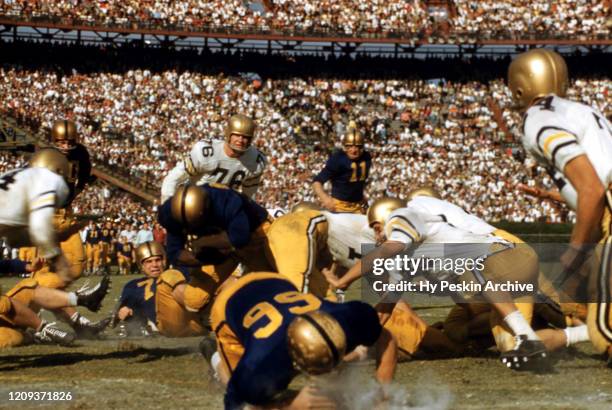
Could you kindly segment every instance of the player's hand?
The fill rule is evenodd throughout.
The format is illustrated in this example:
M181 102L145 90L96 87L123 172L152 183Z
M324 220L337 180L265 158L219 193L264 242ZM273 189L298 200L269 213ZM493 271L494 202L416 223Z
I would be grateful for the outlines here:
M29 273L37 272L39 270L44 266L45 260L44 258L36 258L36 259L26 265L25 270Z
M321 272L329 284L336 288L340 289L341 287L340 279L335 273L333 269L325 268L321 268Z
M327 196L323 198L322 197L321 202L322 206L326 209L332 212L336 211L335 210L335 204L334 199L329 196Z
M119 319L121 321L125 320L129 317L133 316L133 310L126 306L124 306L120 308L116 315L117 319Z
M329 398L325 396L314 387L310 386L305 386L294 399L289 406L288 409L295 410L315 410L332 410L336 409L336 404Z
M528 195L543 199L546 198L546 191L543 190L536 187L532 187L524 184L519 184L517 187L518 189Z

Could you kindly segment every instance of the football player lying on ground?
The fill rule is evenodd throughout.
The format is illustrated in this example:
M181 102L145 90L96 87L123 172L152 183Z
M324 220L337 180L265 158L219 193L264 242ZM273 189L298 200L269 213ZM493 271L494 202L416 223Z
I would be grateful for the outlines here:
M37 316L34 309L44 308L50 310L68 307L83 306L94 312L100 309L102 301L108 290L110 280L106 276L99 284L91 288L83 287L75 292L66 292L56 289L39 286L36 280L32 278L22 280L5 295L0 296L0 348L18 346L28 342L28 334L23 331L24 328L30 328L36 331L33 336L34 341L41 343L56 343L64 345L70 344L75 338L73 334L57 328L54 323L46 323ZM107 325L108 321L101 321L99 326L102 330Z
M221 380L227 387L224 399L225 409L240 409L249 404L264 408L298 409L305 408L334 408L334 403L307 386L291 399L274 400L288 388L291 381L300 371L313 375L328 373L341 363L345 355L361 345L368 346L376 345L377 361L376 379L383 384L391 382L394 374L397 360L397 350L395 342L389 332L381 327L376 311L369 305L358 301L353 301L341 304L323 300L311 294L300 293L295 286L281 275L275 273L259 272L246 275L224 288L214 302L211 315L212 326L217 338L217 353L212 356L211 364Z
M469 255L463 251L462 257L483 258L484 270L473 274L481 285L490 281L497 283L510 279L518 280L522 283L537 283L538 270L537 255L529 246L516 247L506 240L494 235L480 233L474 228L480 220L450 203L434 198L418 197L407 203L396 198L385 198L377 200L368 211L368 220L372 229L376 232L377 242L382 244L367 255L340 279L328 274L331 285L344 289L364 273L372 270L374 260L378 258L390 258L408 249L415 249L424 243L450 243L455 242L481 244L486 247L486 251L479 245ZM517 369L538 368L537 363L546 358L546 348L529 323L531 317L526 318L518 307L532 307L533 299L529 294L503 292L481 291L482 295L493 307L494 314L498 316L492 323L496 343L501 353L500 359L506 366ZM515 300L527 302L516 307ZM459 277L460 281L466 282L465 275ZM445 208L444 212L440 213L438 208Z
M144 326L147 331L153 331L169 337L186 337L207 334L207 329L201 324L201 316L199 312L208 302L213 295L218 284L208 275L193 273L190 277L174 269L167 269L166 254L162 245L154 241L142 243L135 251L137 264L145 277L132 280L124 286L119 303L119 307L114 317L113 327L120 321L125 321L136 326L128 326L128 331L135 327L139 330Z

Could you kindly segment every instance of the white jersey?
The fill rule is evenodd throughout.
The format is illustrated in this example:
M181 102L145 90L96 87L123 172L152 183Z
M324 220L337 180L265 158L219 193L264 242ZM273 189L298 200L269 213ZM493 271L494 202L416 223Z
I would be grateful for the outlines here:
M233 189L240 190L252 199L257 190L267 163L266 157L255 147L251 146L238 158L230 158L224 151L224 141L215 140L210 143L202 141L197 142L193 147L189 155L175 166L164 179L162 185L162 202L171 197L179 186L189 181L196 184L211 183L217 183L226 185Z
M342 266L346 268L352 267L361 256L361 246L366 243L375 244L374 232L370 229L365 215L348 213L334 213L323 211L322 213L326 218L328 222L328 247L335 261Z
M42 257L51 258L61 253L55 235L55 229L53 225L53 218L56 208L64 204L69 196L69 189L62 177L45 168L23 168L8 172L0 176L0 237L5 237L7 242L13 247L29 246L33 245L39 247Z
M538 162L547 168L566 202L572 209L577 209L577 195L576 191L564 174L564 168L571 160L583 154L587 156L604 186L608 186L612 181L612 126L605 116L595 109L584 104L575 102L552 95L550 95L528 109L524 119L524 135L522 141L525 148Z
M471 225L459 222L457 209L462 212L465 219L475 218L458 207L454 210L456 214L452 217L459 226L451 225L444 214L439 214L436 209L424 209L418 204L414 205L411 200L405 208L401 208L392 212L387 219L384 228L385 237L389 240L399 242L409 245L413 245L415 255L419 257L442 258L476 258L490 254L491 244L498 243L510 245L507 241L489 234L476 233L460 227L462 225Z
M443 200L426 196L418 196L411 200L408 205L410 208L421 212L440 216L444 222L463 230L480 235L488 235L494 232L496 228L477 217L468 213L463 209L458 206Z

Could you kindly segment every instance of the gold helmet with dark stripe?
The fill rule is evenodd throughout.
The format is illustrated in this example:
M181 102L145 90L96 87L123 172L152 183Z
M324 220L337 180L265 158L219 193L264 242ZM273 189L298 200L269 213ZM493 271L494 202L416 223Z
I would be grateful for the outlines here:
M76 125L73 121L65 120L59 120L54 122L51 131L52 142L55 144L60 141L70 141L74 143L78 143L78 137Z
M408 201L420 196L425 196L440 199L440 195L439 194L435 188L428 186L424 186L426 187L421 187L413 190L408 193L407 198Z
M344 146L362 146L365 144L363 135L357 130L352 128L348 130L347 131L343 137L342 142Z
M406 201L393 197L384 197L375 201L369 208L367 212L368 223L370 227L375 223L380 223L384 225L387 219L392 212L397 209L402 208L406 206Z
M232 116L229 120L228 124L225 130L225 141L230 145L230 138L232 134L240 135L245 136L252 140L254 136L256 125L253 119L245 115L238 114ZM242 148L229 145L234 150L240 152L246 151L247 150Z
M292 213L306 211L321 211L322 209L323 208L319 205L313 202L307 201L302 201L292 207L291 212Z
M171 213L174 220L181 224L188 232L193 231L203 224L209 205L209 199L207 191L202 188L195 185L184 185L178 189L171 199Z
M70 163L65 155L57 149L49 148L37 150L30 159L29 166L33 168L46 168L62 177L68 184L71 173L71 167Z
M329 372L341 362L346 350L346 335L337 320L327 313L320 311L313 311L297 317L292 322L287 331L288 346L290 355L296 368L309 374L315 375Z
M142 263L147 259L153 257L158 256L165 260L166 258L166 253L164 247L160 243L153 241L148 241L138 246L135 251L136 255L136 260L139 266L142 267Z
M515 58L510 65L508 71L508 86L512 92L516 104L518 108L525 108L532 104L535 99L540 98L552 93L560 97L565 97L568 86L568 69L563 57L554 51L540 48L542 49L535 49L522 53Z

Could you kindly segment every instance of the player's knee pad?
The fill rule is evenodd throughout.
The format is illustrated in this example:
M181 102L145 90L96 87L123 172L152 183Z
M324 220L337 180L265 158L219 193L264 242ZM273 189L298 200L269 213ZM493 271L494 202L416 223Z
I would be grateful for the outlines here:
M15 347L23 344L24 340L24 334L20 331L16 329L9 327L2 326L0 329L0 349L5 348L11 347Z
M214 290L212 290L190 284L185 287L184 296L184 301L186 310L193 312L197 312L207 305L211 300L211 299L214 294Z

